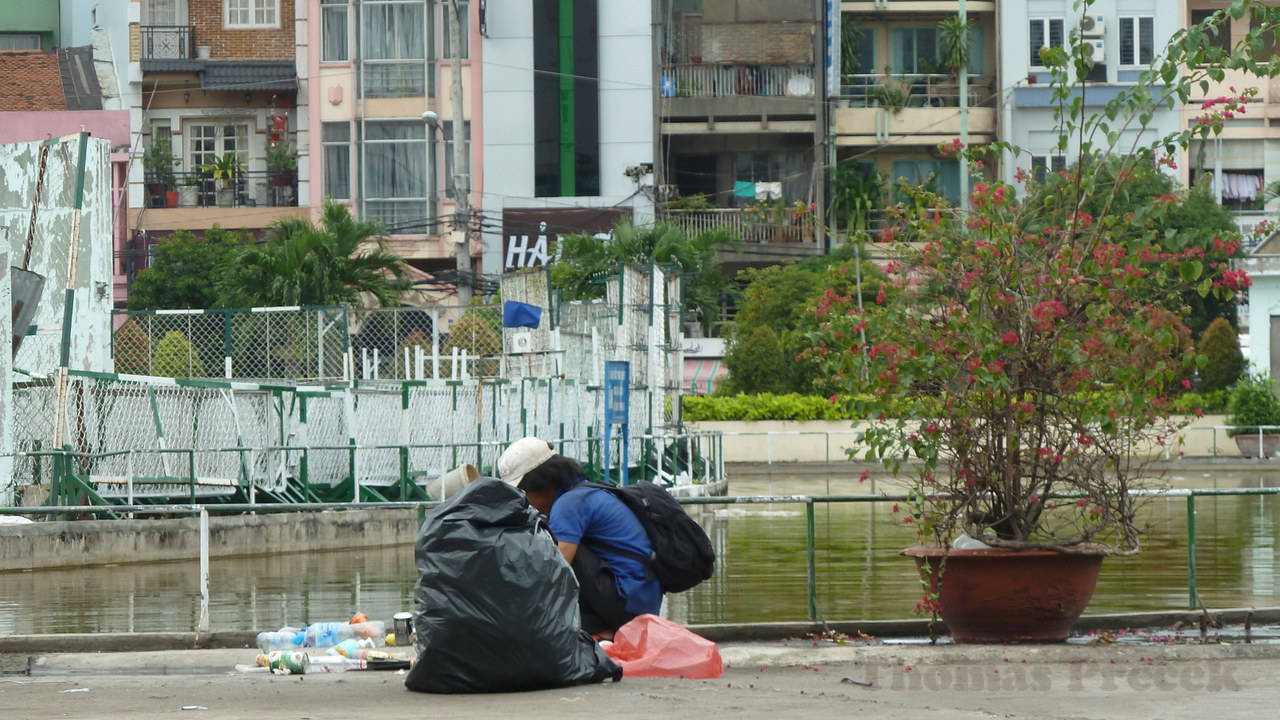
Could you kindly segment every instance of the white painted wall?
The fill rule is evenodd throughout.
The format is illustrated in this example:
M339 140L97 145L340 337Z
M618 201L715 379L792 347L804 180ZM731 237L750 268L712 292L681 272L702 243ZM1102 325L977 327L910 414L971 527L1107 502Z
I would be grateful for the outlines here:
M502 267L501 213L505 207L604 207L617 205L631 207L641 223L652 219L652 204L624 174L625 168L654 160L651 29L649 3L599 3L601 196L534 198L534 121L532 3L490 5L487 21L488 36L483 42L483 147L479 149L484 169L484 193L481 202L488 223L484 237L483 264L489 272Z
M80 142L78 137L52 144L47 155L45 177L28 268L47 278L34 321L39 334L25 339L13 365L35 374L48 375L60 365L65 292L70 268L75 267L71 279L74 294L69 367L77 370L112 371L111 307L112 303L112 235L110 194L109 141L90 137L87 144L83 207L78 235L73 235L74 198ZM8 227L8 244L12 263L22 267L38 173L41 142L0 145L0 228Z
M131 103L126 94L128 90L129 43L129 24L132 18L135 22L138 4L130 0L61 0L60 11L61 37L64 45L69 47L93 45L100 83L104 92L104 109L127 109Z
M1012 182L1017 168L1030 168L1030 155L1053 155L1059 134L1052 107L1028 107L1027 103L1051 94L1047 71L1031 67L1029 21L1035 18L1062 17L1067 34L1078 25L1079 18L1073 0L1026 0L999 3L1000 41L1000 64L1003 102L1002 106L1003 138L1024 150L1024 154L1006 164L1006 181ZM1119 66L1120 33L1118 20L1122 16L1152 16L1154 20L1155 52L1159 55L1170 37L1179 27L1176 3L1166 0L1098 0L1089 9L1088 15L1103 15L1107 22L1104 36L1108 84L1089 85L1085 95L1087 107L1097 110L1121 87L1131 86L1140 68ZM1176 110L1160 109L1146 129L1135 127L1123 132L1113 151L1125 154L1137 145L1145 145L1177 130L1179 118ZM1069 140L1068 162L1077 157L1080 143L1077 137ZM1106 137L1101 135L1092 139L1095 147L1106 147ZM1029 75L1036 75L1036 83L1029 82Z

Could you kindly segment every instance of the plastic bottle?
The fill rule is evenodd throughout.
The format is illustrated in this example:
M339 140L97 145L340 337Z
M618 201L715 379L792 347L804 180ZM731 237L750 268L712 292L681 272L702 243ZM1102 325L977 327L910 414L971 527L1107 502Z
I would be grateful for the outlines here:
M309 668L312 672L322 672L329 673L344 672L348 670L363 670L367 668L367 663L362 660L349 658L339 655L325 655L310 659Z
M289 650L302 648L305 638L302 630L290 627L284 627L277 631L258 633L256 640L257 646L264 652L269 652L275 650Z
M385 645L385 623L378 621L369 621L364 623L352 624L336 622L315 623L303 629L304 641L304 647L326 648L336 646L346 639L365 639L372 640L375 646Z
M328 650L329 654L337 655L350 658L359 656L357 654L360 650L374 647L374 642L366 638L349 638L344 640Z

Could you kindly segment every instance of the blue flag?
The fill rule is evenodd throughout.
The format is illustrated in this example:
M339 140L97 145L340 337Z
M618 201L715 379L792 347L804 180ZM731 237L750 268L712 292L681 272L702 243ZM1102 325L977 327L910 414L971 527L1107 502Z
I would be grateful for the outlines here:
M520 327L539 328L542 310L539 306L512 301L504 301L503 308L503 327L509 328Z

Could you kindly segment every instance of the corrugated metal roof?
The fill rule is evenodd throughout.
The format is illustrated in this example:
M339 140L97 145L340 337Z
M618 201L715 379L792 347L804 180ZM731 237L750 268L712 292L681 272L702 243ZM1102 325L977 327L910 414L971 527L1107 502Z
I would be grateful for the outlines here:
M201 70L208 62L197 58L145 58L140 61L141 71L146 72L196 72Z
M91 46L64 48L59 51L60 69L64 99L67 110L103 110L102 93L94 66L93 50Z
M244 61L206 61L204 68L200 73L201 88L207 90L243 90L247 91L266 90L297 90L297 80L294 62L289 60L281 61L269 61L248 60Z

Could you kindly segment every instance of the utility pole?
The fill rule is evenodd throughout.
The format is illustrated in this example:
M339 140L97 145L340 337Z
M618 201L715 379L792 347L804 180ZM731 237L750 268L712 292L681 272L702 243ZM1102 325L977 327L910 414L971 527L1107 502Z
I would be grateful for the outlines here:
M457 0L449 0L449 36L451 48L452 96L453 185L455 198L455 216L453 240L458 243L456 251L457 287L459 302L464 306L469 305L473 292L473 277L471 261L471 242L469 196L469 175L463 101L461 32L461 10Z
M960 0L958 14L959 21L964 29L962 35L963 41L966 45L965 51L966 63L959 68L958 81L960 125L960 140L967 150L969 141L969 130L968 53L972 48L969 38L969 33L966 0ZM968 209L970 205L969 190L969 169L966 162L961 160L959 170L960 194L960 205L962 209Z

